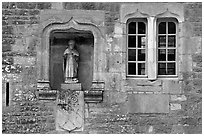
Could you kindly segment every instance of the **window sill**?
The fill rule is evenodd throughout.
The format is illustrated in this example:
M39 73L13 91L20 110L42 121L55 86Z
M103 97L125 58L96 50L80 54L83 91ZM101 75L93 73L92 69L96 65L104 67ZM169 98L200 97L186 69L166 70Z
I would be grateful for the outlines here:
M140 78L145 79L143 78L148 78L148 76L146 75L140 75L134 76L136 75L130 76L132 75L128 75L127 74L126 79L135 79Z
M158 75L157 78L161 79L174 78L176 79L177 77L178 79L178 75Z
M151 81L160 80L177 80L180 78L176 75L171 75L157 76L157 77L153 79L149 78L148 77L147 75L141 76L131 76L130 75L126 76L126 79L129 80L141 80L142 79Z

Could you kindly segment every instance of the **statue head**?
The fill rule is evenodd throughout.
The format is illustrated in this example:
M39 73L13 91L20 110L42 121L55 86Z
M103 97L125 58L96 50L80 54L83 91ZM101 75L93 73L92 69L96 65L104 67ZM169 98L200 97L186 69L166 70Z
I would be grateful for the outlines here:
M73 49L75 45L75 41L73 40L69 40L68 44L70 49Z

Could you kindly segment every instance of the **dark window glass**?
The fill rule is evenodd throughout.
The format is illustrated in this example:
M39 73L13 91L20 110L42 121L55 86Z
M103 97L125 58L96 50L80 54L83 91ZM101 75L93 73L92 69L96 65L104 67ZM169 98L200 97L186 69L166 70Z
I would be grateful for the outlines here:
M176 32L176 26L174 22L168 22L168 34L175 34Z
M145 60L146 54L146 45L147 47L146 40L146 25L143 21L142 23L142 18L139 22L134 19L135 22L130 22L128 25L128 35L127 33L128 39L128 64L127 69L128 73L126 74L131 75L145 75L145 64L146 58Z
M168 36L168 47L175 47L176 45L176 37L174 36Z
M159 25L159 34L166 34L166 22L161 22Z
M175 75L176 73L176 48L175 50L176 44L176 24L173 22L160 22L158 26L158 75Z
M158 74L161 75L166 75L166 63L158 63Z
M128 33L131 34L136 34L136 22L132 22L130 23L129 24L128 29Z
M128 47L136 47L136 36L128 36Z
M145 63L138 63L138 75L145 75Z
M145 61L145 50L143 49L138 49L138 61Z
M175 73L176 66L175 68L175 63L167 63L167 75L175 75L176 71Z
M136 63L128 63L128 74L131 75L136 75Z
M159 41L158 47L166 47L166 36L159 36L159 40L158 43Z
M138 34L145 34L146 32L146 26L144 22L138 22Z
M158 60L161 61L166 61L166 50L164 49L159 49L158 52Z
M175 61L176 59L175 49L168 49L168 61Z
M128 49L128 61L136 61L136 49Z
M138 48L145 48L146 42L146 37L144 36L138 36Z

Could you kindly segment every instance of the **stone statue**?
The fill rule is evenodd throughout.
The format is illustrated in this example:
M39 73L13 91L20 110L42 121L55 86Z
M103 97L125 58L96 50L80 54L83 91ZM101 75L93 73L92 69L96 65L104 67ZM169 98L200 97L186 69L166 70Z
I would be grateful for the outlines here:
M64 66L63 67L64 71L65 83L69 83L78 82L77 75L78 65L79 53L74 49L75 43L75 41L74 40L70 40L68 43L68 47L64 52L64 56L63 54L64 60L64 64L63 62Z

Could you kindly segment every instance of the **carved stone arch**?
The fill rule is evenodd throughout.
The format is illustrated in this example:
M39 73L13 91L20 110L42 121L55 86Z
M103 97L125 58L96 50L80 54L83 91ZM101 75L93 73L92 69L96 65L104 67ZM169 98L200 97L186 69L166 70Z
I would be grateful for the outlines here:
M156 18L175 18L179 21L177 22L181 22L184 21L182 17L179 15L170 11L169 10L167 7L166 11L165 11L162 13L157 14L155 17Z
M126 17L123 18L123 23L126 23L128 19L133 18L147 18L150 16L148 14L140 12L139 9L136 9L136 11L128 14L124 16Z
M104 46L103 46L105 42L104 36L101 31L97 26L92 23L81 22L77 21L72 17L68 22L61 23L61 21L53 19L48 20L41 24L44 25L48 25L42 30L41 37L41 45L39 48L37 55L39 66L38 83L44 87L49 87L49 55L50 43L49 39L50 37L50 33L54 30L67 30L72 28L77 30L90 31L91 31L94 37L94 55L93 74L93 80L96 81L101 81L102 79L102 77L98 73L101 71L103 64L102 58L104 58L102 52Z

